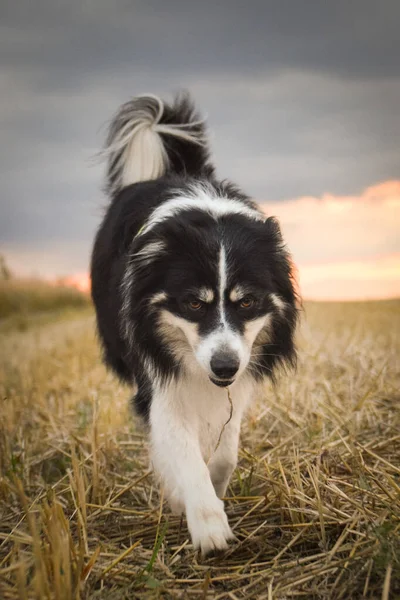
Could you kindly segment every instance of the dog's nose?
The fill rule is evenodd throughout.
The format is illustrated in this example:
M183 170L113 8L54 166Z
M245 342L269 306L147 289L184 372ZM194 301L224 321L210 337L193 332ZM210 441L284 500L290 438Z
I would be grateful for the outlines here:
M238 370L239 368L240 362L237 356L229 353L220 353L213 356L210 363L211 368L216 377L220 379L232 379Z

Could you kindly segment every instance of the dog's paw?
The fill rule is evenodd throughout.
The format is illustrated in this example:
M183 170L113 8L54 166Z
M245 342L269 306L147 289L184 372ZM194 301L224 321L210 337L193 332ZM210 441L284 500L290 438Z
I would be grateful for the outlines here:
M227 549L229 541L235 538L230 528L226 514L223 508L223 504L220 500L211 507L205 506L197 506L194 510L189 509L187 512L188 527L191 535L193 545L195 549L200 549L203 557Z

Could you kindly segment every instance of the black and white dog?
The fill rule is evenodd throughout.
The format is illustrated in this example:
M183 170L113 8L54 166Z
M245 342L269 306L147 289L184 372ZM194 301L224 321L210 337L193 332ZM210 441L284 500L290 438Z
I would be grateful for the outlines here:
M241 419L251 399L279 364L296 361L293 337L297 318L296 295L293 286L290 256L285 248L277 221L264 215L250 199L231 183L217 179L208 154L205 126L187 96L179 96L171 106L151 95L133 99L121 107L111 124L104 154L108 157L107 189L111 202L96 237L91 264L92 294L105 361L121 379L137 387L134 403L137 411L149 423L152 466L158 474L172 510L179 513L184 511L194 546L204 553L225 548L232 535L221 498L225 495L231 475L236 465ZM226 386L231 392L233 414L215 451L221 431L230 414Z

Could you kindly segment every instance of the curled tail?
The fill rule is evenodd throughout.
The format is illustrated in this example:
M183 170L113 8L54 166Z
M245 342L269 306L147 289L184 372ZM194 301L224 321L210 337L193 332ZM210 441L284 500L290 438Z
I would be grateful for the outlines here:
M188 95L179 95L170 106L154 95L147 95L134 98L120 107L110 125L106 145L102 155L107 157L107 191L112 197L128 185L142 181L156 179L169 172L196 176L211 174L213 170L208 163L209 155L207 145L205 122L199 118Z

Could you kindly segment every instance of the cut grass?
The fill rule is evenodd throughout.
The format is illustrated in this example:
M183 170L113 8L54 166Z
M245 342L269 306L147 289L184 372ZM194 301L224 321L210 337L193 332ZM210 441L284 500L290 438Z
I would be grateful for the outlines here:
M204 561L192 550L185 522L169 514L149 473L146 439L139 424L129 417L129 390L120 386L101 364L94 331L94 317L83 314L59 321L33 322L25 332L10 330L3 334L0 374L1 386L0 425L0 598L110 599L135 598L301 598L314 599L396 598L400 596L400 336L400 301L377 303L307 303L299 337L300 356L298 373L282 376L275 390L269 384L248 415L242 433L239 466L232 480L225 508L238 540L224 555Z

